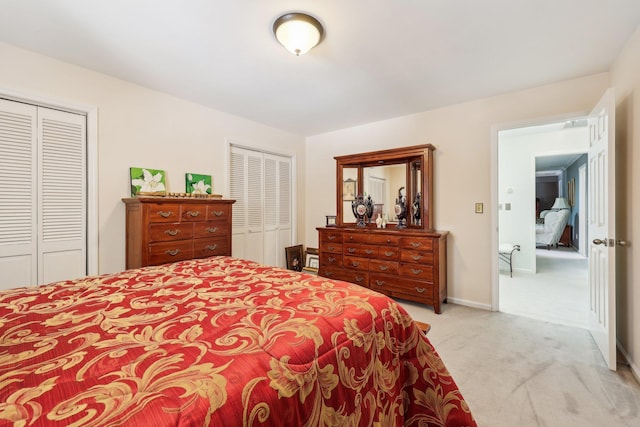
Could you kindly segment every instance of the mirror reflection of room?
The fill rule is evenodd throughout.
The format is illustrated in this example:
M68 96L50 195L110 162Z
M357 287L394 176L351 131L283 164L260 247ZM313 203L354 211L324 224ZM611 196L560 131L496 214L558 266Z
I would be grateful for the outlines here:
M401 188L406 188L406 163L401 164L387 165L364 168L364 196L370 195L374 203L374 213L372 219L374 222L380 215L387 223L393 223L398 221L394 209L395 205L395 201Z

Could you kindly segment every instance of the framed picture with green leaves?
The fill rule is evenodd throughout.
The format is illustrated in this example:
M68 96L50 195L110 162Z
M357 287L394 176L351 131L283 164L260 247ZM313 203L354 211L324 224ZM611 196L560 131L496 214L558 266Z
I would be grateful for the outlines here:
M185 173L185 181L186 193L191 194L212 194L212 179L211 175L207 175L191 173Z
M164 170L146 168L132 167L130 169L130 177L131 197L149 195L165 195L167 194L165 179L166 175Z

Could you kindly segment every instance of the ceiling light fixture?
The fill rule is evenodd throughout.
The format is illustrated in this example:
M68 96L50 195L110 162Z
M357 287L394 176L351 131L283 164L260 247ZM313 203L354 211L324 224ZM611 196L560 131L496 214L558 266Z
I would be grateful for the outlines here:
M324 34L324 30L321 23L315 18L309 15L302 13L296 13L292 12L283 15L276 19L273 25L273 32L277 40L288 50L298 56L307 52L321 41Z

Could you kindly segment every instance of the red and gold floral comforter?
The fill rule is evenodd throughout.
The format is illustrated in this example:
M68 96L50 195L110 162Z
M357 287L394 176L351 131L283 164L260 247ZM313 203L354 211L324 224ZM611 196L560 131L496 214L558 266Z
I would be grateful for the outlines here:
M139 426L304 426L475 426L468 407L436 352L406 312L389 298L354 285L226 257L214 257L41 286L0 292L0 424L70 426L134 425Z

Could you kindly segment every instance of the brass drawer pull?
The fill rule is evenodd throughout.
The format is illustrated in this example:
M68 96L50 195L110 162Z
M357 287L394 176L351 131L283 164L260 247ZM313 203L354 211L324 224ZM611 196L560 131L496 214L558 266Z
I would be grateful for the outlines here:
M374 250L365 250L365 253L368 255L370 255L374 253Z
M415 255L411 257L413 258L412 259L416 261L420 260L422 257L422 255Z
M166 250L165 253L171 256L176 256L180 251L179 249L175 249L173 250Z
M333 272L325 272L325 274L327 277L331 277L333 274Z
M390 251L386 251L384 254L385 256L390 257L396 254L395 253L395 252Z
M364 281L364 277L362 277L356 276L355 279L357 282L361 282Z
M415 287L415 289L418 293L422 293L426 292L426 288Z
M352 240L353 240L353 236L350 236L349 239Z
M201 214L200 213L199 211L188 211L185 213L189 216L193 217L197 217Z
M336 250L336 248L332 246L328 246L328 251L332 251Z
M178 229L174 229L176 230L165 230L164 233L171 236L176 236L181 231Z
M390 239L387 239L388 240L386 241L389 245L391 243Z
M420 269L412 269L410 270L413 274L418 275L416 274L420 274L424 271Z
M420 242L410 242L410 245L415 248L417 248L421 246L423 244Z
M386 281L380 280L376 280L375 283L378 286L384 286L385 282Z
M332 257L328 257L328 261L332 263L334 263L336 260L336 258Z
M361 263L359 262L354 261L350 264L354 267L357 267L361 265Z
M336 239L336 236L332 235L329 235L328 238L328 240L332 241Z
M213 244L215 245L210 245L206 246L206 249L210 250L208 251L213 251L217 248L217 244Z
M354 248L349 248L346 250L350 253L355 253L356 251L356 249Z
M218 231L218 227L207 227L206 230L209 233L216 233Z
M219 217L223 215L224 213L224 211L213 211L212 213L217 217Z
M380 265L379 268L382 271L386 271L390 268L389 267L384 265Z
M172 211L158 211L158 213L161 217L166 218L170 217L173 213Z

